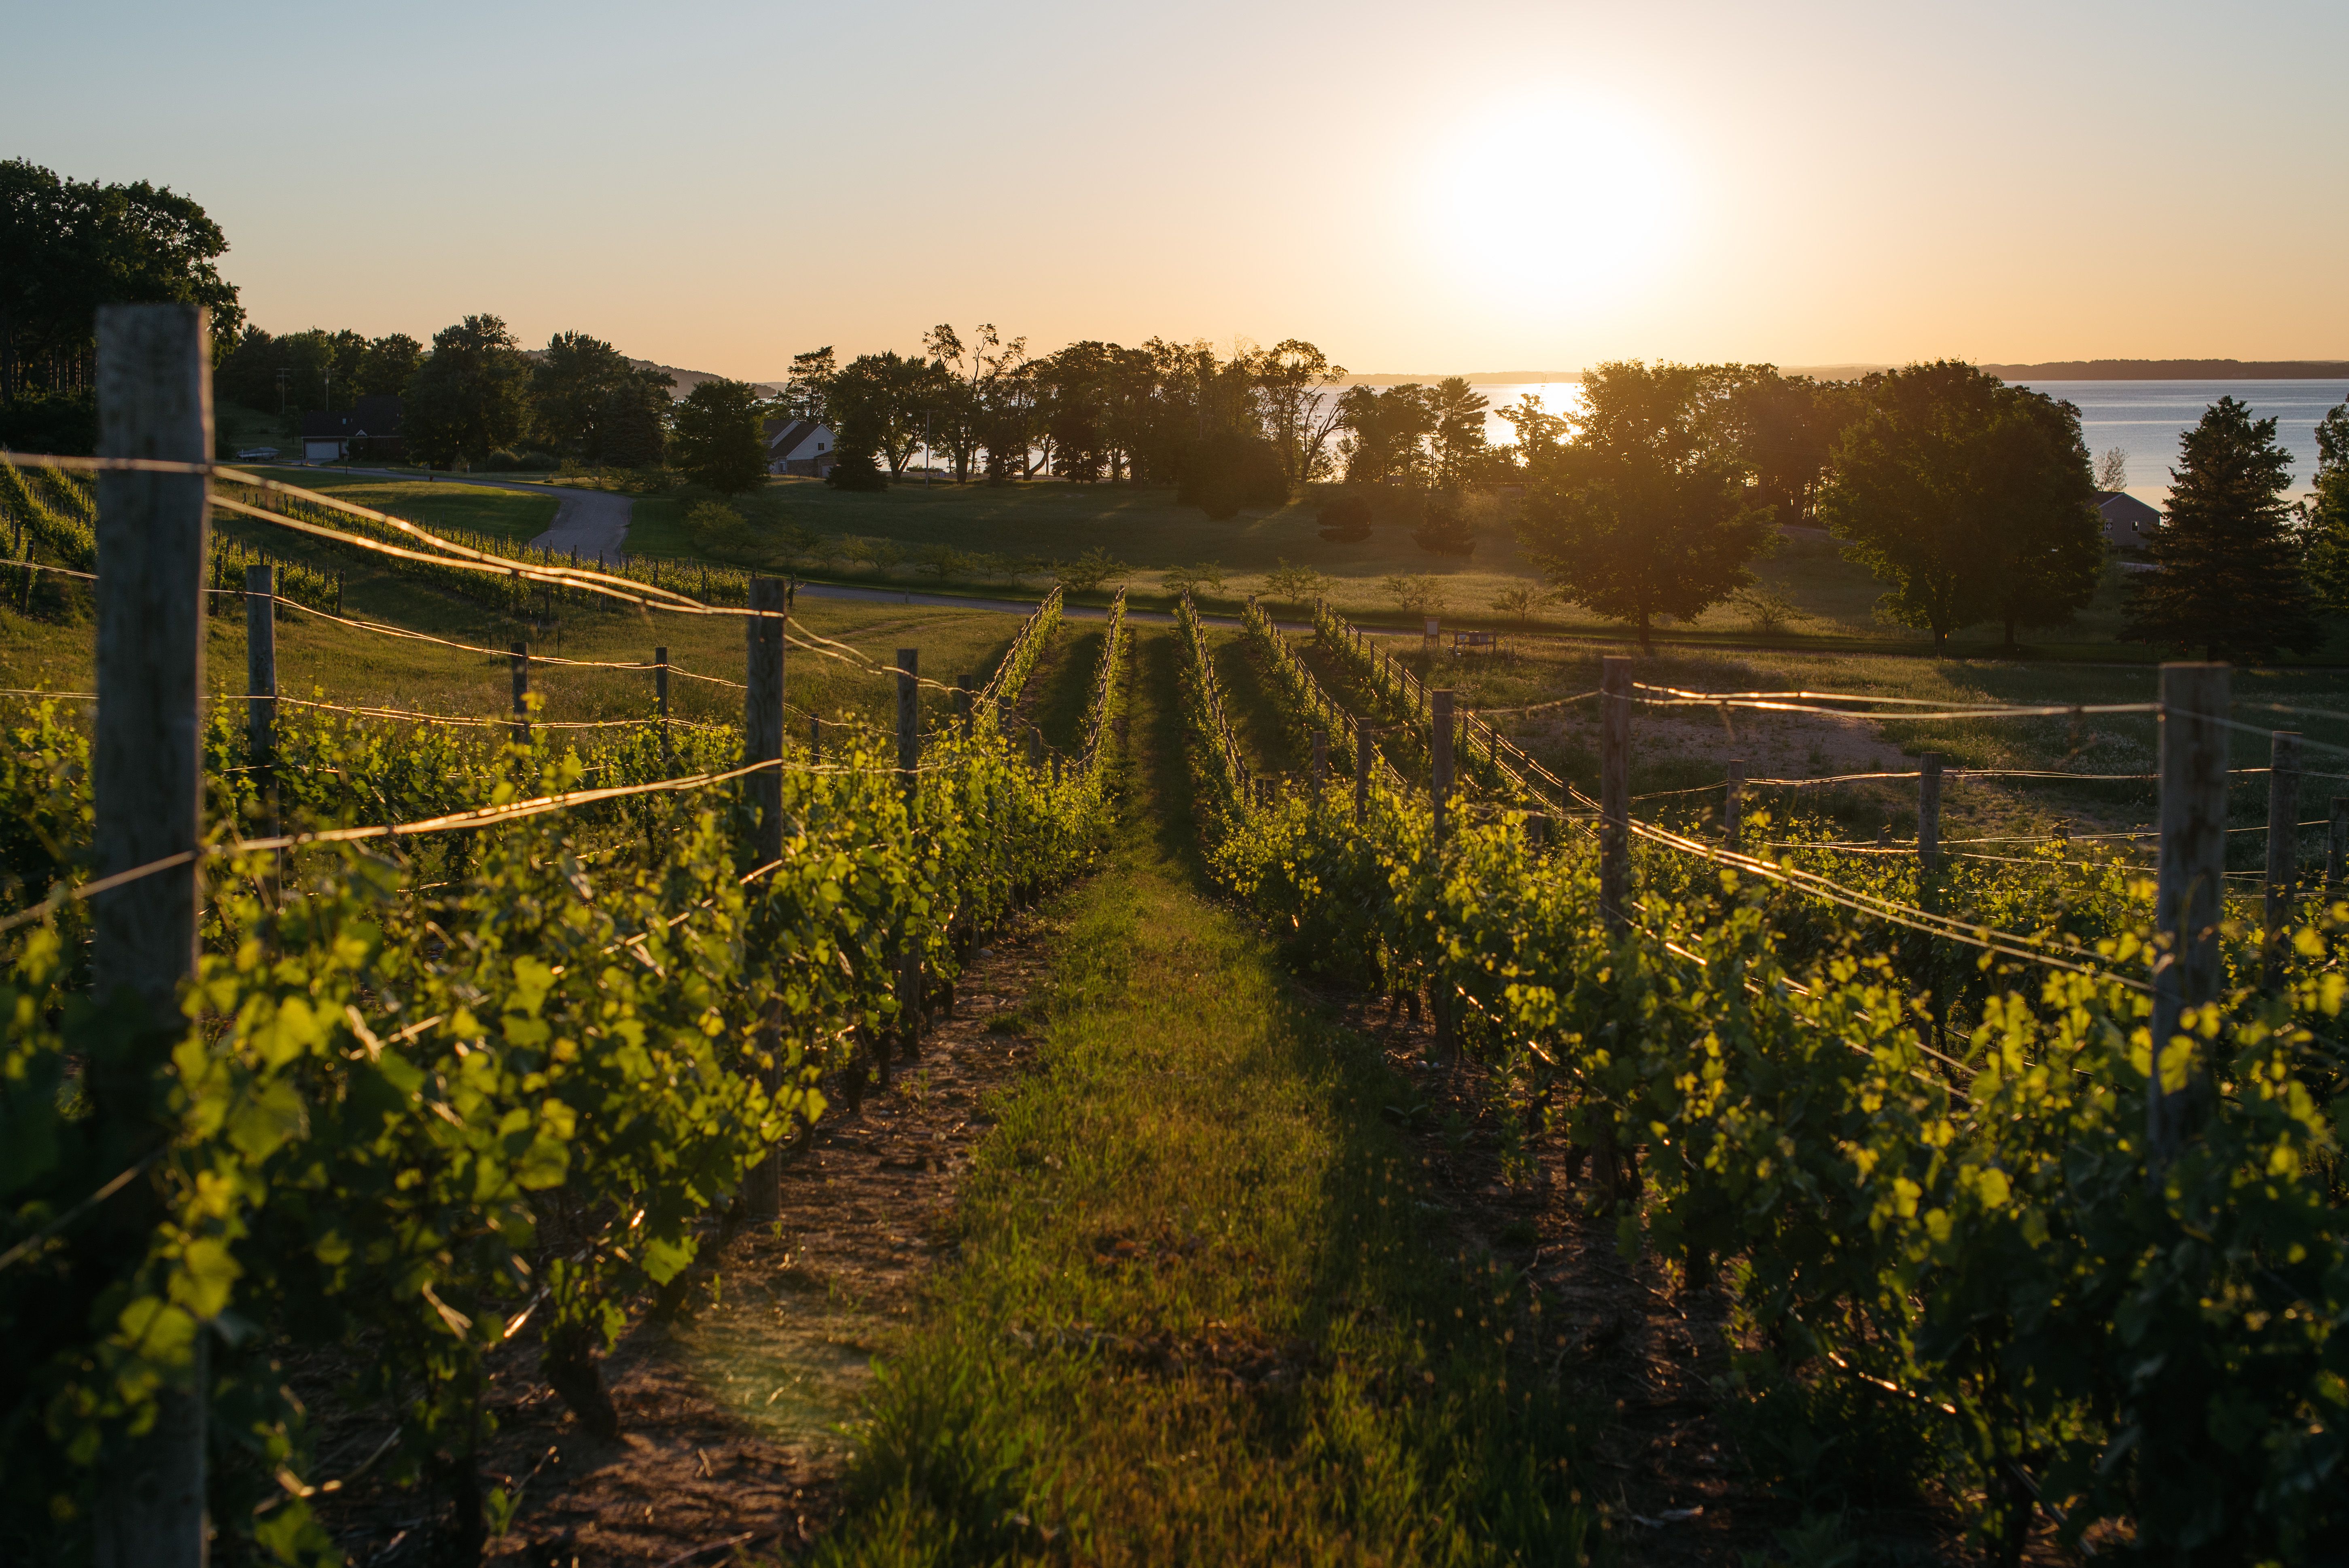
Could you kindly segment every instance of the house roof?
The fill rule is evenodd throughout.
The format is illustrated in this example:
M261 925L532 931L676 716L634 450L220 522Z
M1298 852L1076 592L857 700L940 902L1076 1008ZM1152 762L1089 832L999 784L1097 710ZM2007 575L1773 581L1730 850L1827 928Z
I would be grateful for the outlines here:
M345 439L362 437L390 438L399 435L402 414L402 400L395 396L360 397L351 409L330 412L306 412L302 417L301 434L305 440Z
M2096 501L2098 511L2107 523L2122 523L2143 527L2158 525L2162 516L2158 510L2126 492L2098 492Z
M833 441L829 428L814 419L802 419L771 421L767 427L767 440L771 460L789 460L816 454L802 450L820 439L824 449L828 450Z

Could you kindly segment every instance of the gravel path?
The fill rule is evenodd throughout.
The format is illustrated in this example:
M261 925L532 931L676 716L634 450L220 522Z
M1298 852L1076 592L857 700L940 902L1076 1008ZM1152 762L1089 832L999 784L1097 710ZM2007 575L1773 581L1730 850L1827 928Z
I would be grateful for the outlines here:
M601 555L619 556L631 519L633 502L630 497L608 492L565 488L558 491L563 498L550 529L530 542L533 547L553 552L575 552L583 562ZM512 486L536 490L554 487Z

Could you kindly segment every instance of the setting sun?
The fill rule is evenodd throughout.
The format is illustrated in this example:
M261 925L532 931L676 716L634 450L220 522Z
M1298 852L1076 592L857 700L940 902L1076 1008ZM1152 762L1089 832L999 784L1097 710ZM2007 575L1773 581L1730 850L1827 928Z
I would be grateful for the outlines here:
M1666 136L1632 107L1588 97L1560 97L1516 104L1474 117L1445 140L1433 171L1434 219L1429 230L1448 264L1516 306L1537 309L1604 307L1611 295L1643 290L1674 262L1686 238L1692 203L1684 163Z

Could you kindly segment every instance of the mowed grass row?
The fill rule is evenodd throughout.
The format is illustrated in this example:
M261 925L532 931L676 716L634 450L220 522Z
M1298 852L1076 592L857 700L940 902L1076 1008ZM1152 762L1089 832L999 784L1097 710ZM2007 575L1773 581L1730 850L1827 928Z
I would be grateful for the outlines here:
M861 1436L850 1513L821 1554L830 1563L962 1563L1037 1553L1096 1563L1583 1563L1599 1538L1580 1457L1595 1429L1536 1357L1539 1313L1506 1272L1459 1243L1455 1221L1417 1180L1418 1160L1383 1112L1413 1100L1375 1046L1333 1025L1289 988L1267 936L1206 895L1194 845L1171 631L1138 631L1131 761L1141 798L1109 866L1055 907L1053 990L1030 1003L1025 1022L1042 1035L1038 1070L1000 1101L956 1214L960 1259L883 1370Z

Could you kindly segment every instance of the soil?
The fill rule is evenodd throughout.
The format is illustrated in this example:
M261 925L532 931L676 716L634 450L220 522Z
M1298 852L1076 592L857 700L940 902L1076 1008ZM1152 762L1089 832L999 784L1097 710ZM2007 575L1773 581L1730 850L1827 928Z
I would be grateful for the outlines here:
M489 1551L490 1561L555 1568L680 1568L793 1550L815 1540L839 1511L849 1446L840 1429L869 1379L872 1360L914 1314L924 1276L952 1256L947 1220L974 1146L992 1124L990 1098L1018 1077L1035 1054L1019 1008L1045 975L1041 921L1020 916L982 948L959 983L954 1016L936 1016L916 1059L897 1062L891 1091L868 1093L857 1112L837 1101L784 1175L781 1220L735 1236L696 1284L689 1313L667 1326L640 1314L603 1366L623 1431L610 1443L587 1433L541 1379L534 1336L492 1369L488 1401L499 1429L482 1460L485 1486L524 1487L520 1515ZM364 1474L320 1501L322 1517L356 1568L428 1563L433 1522L423 1491L375 1484ZM320 1422L322 1473L348 1475L385 1442L392 1422L377 1411L339 1409L331 1393L338 1368L323 1361L295 1371Z

